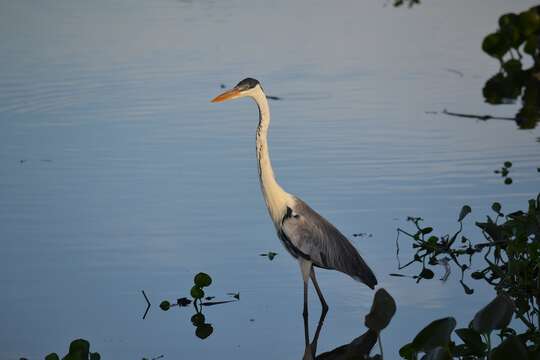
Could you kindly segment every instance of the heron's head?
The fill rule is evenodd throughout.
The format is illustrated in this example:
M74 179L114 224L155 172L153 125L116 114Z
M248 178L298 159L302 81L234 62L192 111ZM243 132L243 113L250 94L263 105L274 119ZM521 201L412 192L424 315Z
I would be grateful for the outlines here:
M210 101L213 102L222 102L243 97L256 95L258 92L262 92L262 88L258 80L251 78L246 78L238 83L235 87L222 93Z

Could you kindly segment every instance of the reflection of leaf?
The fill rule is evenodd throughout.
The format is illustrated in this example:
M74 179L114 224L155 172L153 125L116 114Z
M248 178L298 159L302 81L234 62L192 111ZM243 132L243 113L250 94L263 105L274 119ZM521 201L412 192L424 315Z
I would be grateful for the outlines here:
M412 343L414 349L418 352L428 352L440 346L443 347L447 347L450 341L451 334L456 325L456 320L452 317L447 317L432 322L417 334Z
M512 300L506 295L499 295L476 314L471 323L471 328L480 333L488 334L495 330L503 329L508 325L512 317L514 310L514 306Z
M471 207L467 205L464 205L461 210L459 215L458 220L460 222L472 211Z
M527 350L523 344L517 336L511 336L505 340L497 347L492 350L490 357L491 360L505 360L509 359L518 360L525 360L528 358L527 354Z
M396 311L396 304L394 300L390 294L384 289L380 288L375 294L372 306L369 313L365 318L365 325L370 329L379 332L386 327L387 327L390 322Z
M317 355L316 359L318 360L353 359L365 359L377 341L377 334L374 330L369 330L355 339L351 343L335 348L334 350Z
M200 299L204 297L204 292L201 288L196 285L194 285L191 290L190 292L191 296L195 299Z
M202 324L204 325L197 326L195 334L198 337L201 339L205 339L210 336L213 332L213 328L211 324Z

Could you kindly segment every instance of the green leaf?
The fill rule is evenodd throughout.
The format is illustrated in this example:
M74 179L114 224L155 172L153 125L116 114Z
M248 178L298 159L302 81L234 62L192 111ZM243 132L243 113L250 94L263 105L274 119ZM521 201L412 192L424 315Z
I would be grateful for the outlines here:
M375 294L373 302L369 313L365 317L365 326L374 331L379 332L383 329L387 327L390 322L396 311L396 305L395 301L391 295L384 289L380 288Z
M507 327L512 318L514 311L514 305L511 299L506 295L499 295L478 312L475 315L471 323L471 328L480 333L489 334L494 330L499 330Z
M518 21L518 25L521 32L524 36L528 36L534 34L540 27L540 16L535 9L530 9L526 11L519 14Z
M45 358L45 360L60 360L59 356L55 353L52 353L48 354Z
M511 13L506 13L508 14L503 14L499 19L499 24L500 28L504 30L506 27L511 26L517 26L518 22L518 18L517 14Z
M209 286L212 282L212 280L210 276L208 274L200 272L201 273L196 274L194 278L194 284L200 288L201 288Z
M70 343L69 352L69 354L80 354L81 358L86 359L88 358L89 351L90 345L88 341L83 339L76 339Z
M435 276L434 275L433 271L427 268L423 268L420 274L419 273L419 277L426 279L431 279Z
M433 229L432 227L428 227L421 229L421 233L425 235L430 233L434 230Z
M507 186L508 185L512 184L513 181L512 178L508 177L506 178L505 178L504 182Z
M496 58L501 59L504 55L509 49L509 44L504 37L500 32L496 32L488 35L485 37L482 43L482 50L491 56Z
M479 356L483 356L486 346L482 341L480 334L474 330L469 328L462 328L454 331L467 346L473 355Z
M470 206L466 205L464 205L461 210L459 216L458 221L461 222L472 210Z
M509 168L513 167L512 166L512 162L509 161L505 161L504 163L504 167ZM513 60L515 60L514 58Z
M200 338L201 339L205 339L210 336L213 332L213 327L209 324L204 324L202 325L197 327L195 332L196 336Z
M493 211L497 213L498 214L500 214L502 208L500 203L496 202L494 202L491 207Z
M194 326L200 326L204 324L205 322L205 316L201 313L196 313L191 317L191 321Z
M196 299L200 299L204 297L204 292L201 288L196 285L194 285L191 289L190 293L193 298Z
M165 311L169 310L170 306L170 302L166 300L165 300L161 302L159 306L163 311Z
M482 279L484 278L484 274L482 272L479 271L471 273L471 277L476 280Z
M511 336L506 339L497 347L492 350L490 357L491 360L506 360L510 359L515 360L528 360L527 350L521 341L518 336Z
M532 56L534 56L538 47L538 41L536 36L532 35L526 39L524 48L524 52Z
M100 360L101 358L100 354L96 352L94 353L90 353L90 355L89 360Z
M417 351L416 350L414 347L413 343L409 343L400 348L399 353L399 355L403 358L407 360L411 360L416 359L416 356L415 355Z
M428 352L440 346L443 347L448 347L451 334L456 325L456 320L452 317L447 317L432 322L418 333L414 339L412 344L417 351Z

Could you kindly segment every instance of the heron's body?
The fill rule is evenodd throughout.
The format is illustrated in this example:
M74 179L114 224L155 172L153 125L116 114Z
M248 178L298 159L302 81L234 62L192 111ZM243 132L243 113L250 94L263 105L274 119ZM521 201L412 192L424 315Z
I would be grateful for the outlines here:
M265 95L257 80L248 78L242 81L233 89L228 91L217 97L212 101L217 102L239 97L248 96L254 99L259 109L259 122L256 135L256 148L259 176L262 193L271 218L281 241L289 253L299 261L304 281L304 314L307 310L307 281L311 277L325 311L327 306L316 280L313 265L320 268L337 270L344 273L372 288L378 283L373 273L347 238L329 222L297 197L284 191L276 181L271 164L268 148L267 138L270 119L269 106Z

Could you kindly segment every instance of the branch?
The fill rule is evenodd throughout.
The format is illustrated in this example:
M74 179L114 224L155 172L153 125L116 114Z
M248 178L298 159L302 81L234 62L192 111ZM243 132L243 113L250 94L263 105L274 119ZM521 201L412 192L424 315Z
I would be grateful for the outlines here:
M518 119L513 117L501 117L489 115L478 115L470 114L458 113L450 112L445 109L444 108L443 113L450 116L467 118L471 118L486 121L491 119L498 120L505 120L518 121Z

